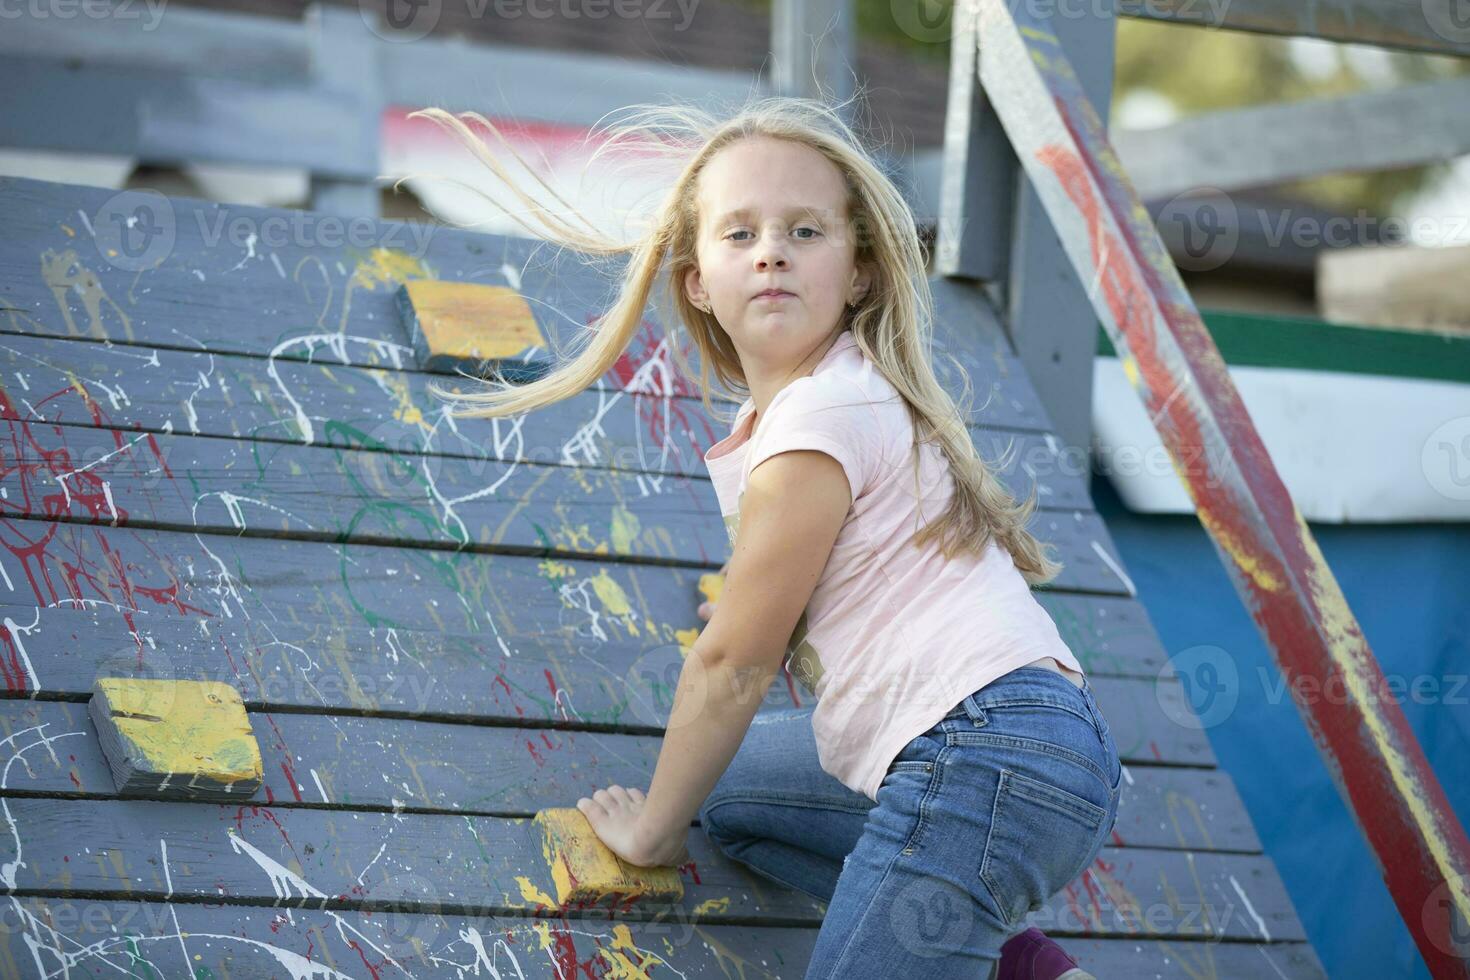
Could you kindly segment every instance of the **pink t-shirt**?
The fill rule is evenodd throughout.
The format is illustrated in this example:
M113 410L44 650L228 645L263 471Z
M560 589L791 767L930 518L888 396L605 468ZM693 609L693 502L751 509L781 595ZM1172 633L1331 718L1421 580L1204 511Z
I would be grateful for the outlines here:
M789 642L783 663L787 671L817 700L812 719L822 769L873 800L892 760L904 745L940 721L964 697L1010 671L1048 655L1081 675L1082 669L1004 548L992 539L982 559L966 554L946 561L936 541L920 549L908 542L914 531L942 513L954 488L947 460L935 444L921 447L919 479L923 494L915 495L912 424L902 398L860 350L850 331L843 331L810 374L796 379L777 392L751 434L752 398L740 405L731 433L704 454L732 546L738 529L739 505L750 472L762 461L781 452L810 449L828 453L842 465L851 486L852 503L823 572Z

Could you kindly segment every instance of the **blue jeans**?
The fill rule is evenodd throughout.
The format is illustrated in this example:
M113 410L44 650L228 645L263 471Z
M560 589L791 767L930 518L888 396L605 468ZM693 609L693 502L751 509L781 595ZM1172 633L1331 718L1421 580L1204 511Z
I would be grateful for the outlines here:
M766 877L814 896L828 906L805 977L812 980L924 976L928 980L988 978L1006 938L1025 927L1025 917L1088 868L1106 841L1116 818L1122 769L1112 736L1086 681L1080 689L1061 674L1030 665L1011 671L963 699L943 720L905 746L890 766L873 802L820 769L808 708L757 714L731 764L700 809L700 824L715 847Z

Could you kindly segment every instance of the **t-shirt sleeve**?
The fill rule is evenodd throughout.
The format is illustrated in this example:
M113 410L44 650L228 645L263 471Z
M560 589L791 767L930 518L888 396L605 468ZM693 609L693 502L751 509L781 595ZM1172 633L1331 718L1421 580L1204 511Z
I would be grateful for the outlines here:
M779 394L776 403L769 409L770 415L761 426L758 441L750 447L747 473L752 472L761 462L779 453L796 450L816 450L831 456L840 463L848 479L853 500L857 500L870 484L882 455L880 443L881 431L871 401L859 386L840 378L806 376L793 382Z

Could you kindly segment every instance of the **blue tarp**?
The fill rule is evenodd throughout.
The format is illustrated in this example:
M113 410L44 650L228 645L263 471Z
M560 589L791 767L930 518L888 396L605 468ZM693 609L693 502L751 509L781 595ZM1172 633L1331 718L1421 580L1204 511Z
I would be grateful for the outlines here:
M1220 764L1235 781L1269 857L1274 861L1319 958L1333 980L1430 977L1381 877L1374 856L1340 796L1261 636L1238 596L1208 536L1194 516L1140 515L1126 510L1107 478L1093 475L1092 493L1142 601L1203 722ZM1470 811L1470 524L1310 525L1386 677L1403 692L1399 703L1463 827Z

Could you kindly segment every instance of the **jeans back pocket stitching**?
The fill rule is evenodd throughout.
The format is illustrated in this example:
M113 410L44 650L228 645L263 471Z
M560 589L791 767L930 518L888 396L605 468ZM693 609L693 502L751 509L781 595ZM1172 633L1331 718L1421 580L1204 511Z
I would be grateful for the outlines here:
M1091 760L1069 748L1029 737L983 732L972 732L961 731L952 733L949 744L996 745L1036 752L1071 762L1095 776L1109 793L1115 789L1108 782L1107 774Z
M913 829L901 849L902 854L910 856L921 841L922 832L926 827L933 798L937 795L942 779L943 761L948 748L943 746L934 761L927 764L931 777L920 799L917 818Z
M1008 790L1013 794L1078 818L1083 821L1094 833L1107 817L1107 808L1099 806L1069 791L1009 770L1002 770L1003 778L1007 777Z
M989 895L999 917L1008 925L1014 925L1007 914L1007 910L991 880L989 872L993 839L1000 814L1000 805L1004 795L1001 790L1004 784L1004 775L1007 770L1002 770L1002 778L992 803L992 809L979 869L979 877L982 886Z
M995 906L1001 919L1008 925L1016 925L1016 921L1009 916L1006 905L1001 900L990 874L993 838L1000 814L1002 800L1010 793L1039 803L1044 802L1024 793L1016 793L1017 778L1036 783L1040 782L1002 767L1000 778L992 805L992 812L979 870L979 878ZM1099 836L1109 831L1101 826L1107 822L1107 811L1099 807L1102 813L1098 821L1099 826L1091 829L1092 852L1098 851ZM1049 789L1054 789L1058 792L1073 796L1070 792L1039 783ZM1076 796L1077 802L1096 807L1088 801ZM1089 859L1086 867L1090 867L1093 859Z

